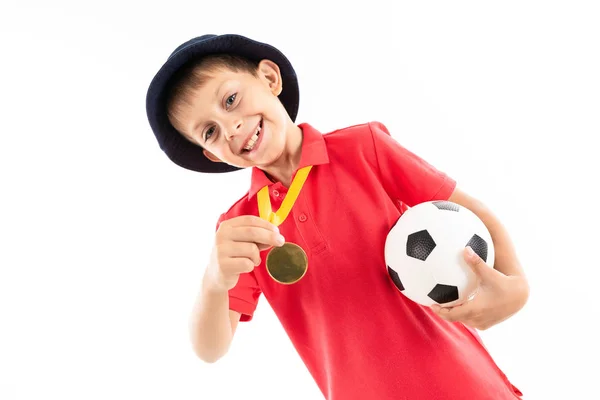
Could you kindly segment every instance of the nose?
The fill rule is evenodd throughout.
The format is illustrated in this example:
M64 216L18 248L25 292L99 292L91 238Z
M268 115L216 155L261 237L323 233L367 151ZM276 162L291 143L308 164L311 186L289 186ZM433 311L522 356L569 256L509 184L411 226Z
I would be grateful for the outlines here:
M228 132L226 136L228 141L232 141L234 137L241 133L241 129L243 125L243 124L242 120L234 120L232 126L228 131Z

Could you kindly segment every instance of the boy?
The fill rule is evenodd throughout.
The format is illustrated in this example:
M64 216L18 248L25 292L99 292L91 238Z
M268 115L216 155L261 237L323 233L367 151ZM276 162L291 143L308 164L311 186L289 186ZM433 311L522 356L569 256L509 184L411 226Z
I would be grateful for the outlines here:
M274 47L237 35L204 35L178 46L156 75L147 93L147 111L150 124L162 149L172 161L184 168L205 173L219 173L252 167L251 189L218 220L213 251L191 320L191 338L196 355L208 362L215 362L227 352L239 321L250 321L261 293L267 299L323 394L329 400L379 399L513 399L522 396L489 356L475 329L485 329L517 313L527 301L528 285L509 238L501 224L484 205L458 188L455 181L397 143L382 124L374 122L345 128L324 135L308 124L295 125L299 95L296 74L286 57ZM451 308L424 307L410 301L397 290L387 273L383 249L387 234L404 209L429 200L449 200L469 208L484 221L493 238L496 254L495 268L489 268L467 248L464 256L481 281L477 295L465 304ZM290 264L298 268L294 277L280 276L278 268Z

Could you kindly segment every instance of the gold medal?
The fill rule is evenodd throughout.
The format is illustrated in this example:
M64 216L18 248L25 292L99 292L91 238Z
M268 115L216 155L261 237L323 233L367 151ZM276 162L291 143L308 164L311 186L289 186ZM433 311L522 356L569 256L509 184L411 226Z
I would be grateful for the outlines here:
M308 264L307 255L301 247L295 244L287 242L283 246L273 248L267 256L266 265L267 270L270 276L276 281L283 284L292 284L298 282L306 273Z
M283 284L290 284L298 282L306 273L308 265L308 260L305 252L299 245L287 242L282 247L273 247L267 256L266 265L267 271L273 280ZM298 170L291 184L287 194L277 212L272 211L268 190L268 186L263 187L258 193L257 197L260 217L278 226L285 220L292 208L309 173L312 166L307 166Z

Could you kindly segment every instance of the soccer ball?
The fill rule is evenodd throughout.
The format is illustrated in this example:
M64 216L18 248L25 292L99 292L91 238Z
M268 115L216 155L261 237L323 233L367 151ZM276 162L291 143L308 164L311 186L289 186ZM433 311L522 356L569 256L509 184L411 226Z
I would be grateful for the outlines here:
M490 233L482 221L470 210L455 203L447 201L431 201L418 204L404 212L387 235L385 246L385 258L388 273L393 283L401 293L414 302L427 306L435 304L450 306L462 303L475 293L478 284L476 276L464 258L464 248L469 245L491 268L494 263L494 248Z

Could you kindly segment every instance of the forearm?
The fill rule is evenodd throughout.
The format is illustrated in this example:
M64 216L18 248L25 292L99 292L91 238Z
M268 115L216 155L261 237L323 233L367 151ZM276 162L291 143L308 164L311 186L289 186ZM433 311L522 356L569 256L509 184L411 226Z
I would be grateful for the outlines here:
M225 354L229 348L233 335L231 323L229 316L229 300L227 291L212 288L205 276L202 283L202 287L195 303L190 322L190 330L191 340L194 350L198 357L207 362L215 362Z
M469 209L484 223L491 235L494 247L494 269L489 268L479 256L466 256L467 261L480 280L478 293L472 300L455 307L437 307L436 312L443 318L449 321L460 321L477 329L486 329L505 320L519 311L527 302L529 295L529 286L523 269L517 257L515 248L505 227L482 202L470 196L456 187L449 200Z
M495 256L494 267L497 270L508 276L516 276L525 278L525 274L517 256L515 248L509 235L506 229L500 221L482 204L477 204L473 212L483 221L491 235L494 247Z
M450 200L467 208L480 218L487 228L492 238L495 253L494 268L503 274L511 278L512 291L516 294L515 299L523 306L527 300L529 295L529 286L523 269L517 256L515 248L509 235L506 229L500 221L485 204L464 192L459 189L455 189L454 193L451 195Z
M529 286L523 269L516 253L516 250L509 235L507 230L496 216L481 202L471 198L471 201L466 201L467 207L477 215L485 225L490 233L493 242L495 255L494 268L510 278L511 293L514 293L513 300L517 306L517 310L523 307L527 301L529 296Z

